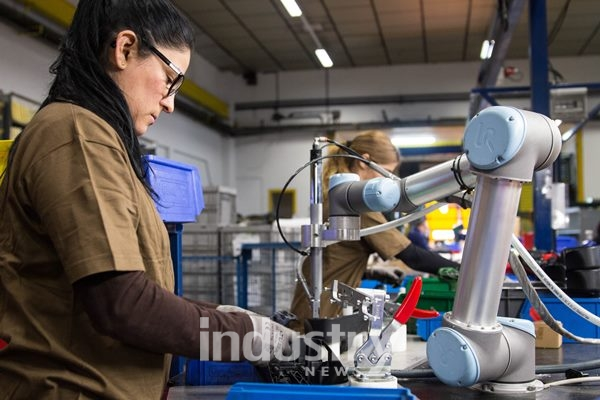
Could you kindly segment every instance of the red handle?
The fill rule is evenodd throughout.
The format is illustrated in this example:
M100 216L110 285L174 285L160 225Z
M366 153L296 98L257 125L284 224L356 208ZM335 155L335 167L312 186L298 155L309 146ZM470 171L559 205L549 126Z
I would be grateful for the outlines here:
M538 321L542 319L538 312L532 307L529 310L529 314L533 321Z
M402 324L405 324L414 312L420 296L422 287L422 279L420 276L416 276L413 281L409 290L406 296L398 308L394 316L394 319Z
M411 317L418 319L426 319L435 318L439 316L441 314L437 311L433 310L426 310L415 308L415 309L412 314Z
M0 340L0 350L8 346L8 343L1 339Z

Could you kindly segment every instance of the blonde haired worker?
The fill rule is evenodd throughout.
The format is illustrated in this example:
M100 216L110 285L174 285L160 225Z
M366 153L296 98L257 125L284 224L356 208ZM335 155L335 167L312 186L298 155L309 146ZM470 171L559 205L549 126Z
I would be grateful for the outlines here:
M436 274L441 267L453 267L458 269L459 265L432 252L413 245L410 240L397 229L390 229L383 232L363 237L358 241L345 241L333 244L323 250L323 287L331 288L333 281L337 280L352 287L358 287L366 271L370 254L376 253L384 260L389 260L395 257L413 269L422 272ZM366 159L373 161L390 172L395 170L400 162L400 155L387 134L381 131L374 130L361 133L346 145ZM362 181L378 177L378 173L359 160L347 157L334 157L325 159L323 173L323 187L328 188L330 177L337 173L357 173ZM299 319L290 326L300 331L304 331L304 321L312 316L312 308L300 281L296 286L291 308L291 312ZM324 291L321 301L320 318L332 318L340 315L341 309L339 305L329 301L331 293ZM361 214L361 229L378 225L388 221L380 211ZM303 265L303 273L310 288L310 258L306 258ZM324 190L324 217L327 218L327 190ZM345 151L337 148L327 154L341 154Z

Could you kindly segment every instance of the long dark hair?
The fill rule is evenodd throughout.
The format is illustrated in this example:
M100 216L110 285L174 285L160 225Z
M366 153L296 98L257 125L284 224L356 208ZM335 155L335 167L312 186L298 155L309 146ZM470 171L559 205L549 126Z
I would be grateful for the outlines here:
M108 50L118 32L127 29L134 31L140 38L140 53L149 53L148 45L179 49L193 49L194 35L192 25L174 6L169 0L79 0L72 23L60 47L60 54L50 68L50 72L55 75L47 97L40 108L57 101L67 101L88 109L99 116L114 128L124 143L132 167L136 175L150 193L152 192L145 178L146 170L139 142L135 133L131 114L122 92L106 71Z

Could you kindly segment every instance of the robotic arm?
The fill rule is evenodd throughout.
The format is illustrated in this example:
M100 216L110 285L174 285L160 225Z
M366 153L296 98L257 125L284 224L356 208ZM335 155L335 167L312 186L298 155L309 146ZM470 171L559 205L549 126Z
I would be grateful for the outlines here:
M506 265L523 182L531 181L535 171L549 167L558 157L561 147L561 135L554 122L543 115L514 108L498 106L488 108L476 115L467 125L464 140L464 154L455 159L402 179L377 178L367 181L359 181L343 176L332 179L330 190L330 225L320 236L323 241L358 240L360 212L394 210L409 212L428 202L443 198L468 188L476 188L453 309L444 316L443 326L433 333L427 343L427 355L430 365L439 379L451 386L470 386L484 382L484 386L495 385L493 390L530 391L535 387L535 336L533 324L529 321L497 317Z

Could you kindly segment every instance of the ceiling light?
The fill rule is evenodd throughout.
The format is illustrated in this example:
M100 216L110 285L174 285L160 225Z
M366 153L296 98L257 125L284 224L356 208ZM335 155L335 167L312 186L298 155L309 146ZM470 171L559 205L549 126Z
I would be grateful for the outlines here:
M434 144L436 141L436 137L432 135L399 135L391 138L392 143L397 147L414 147L430 145Z
M315 53L321 64L324 68L329 68L333 66L333 62L325 49L320 48L315 50Z
M288 13L291 17L298 17L302 15L302 12L295 0L280 0L283 5Z
M484 40L482 44L480 55L481 60L490 59L492 56L493 50L495 42L494 40Z

